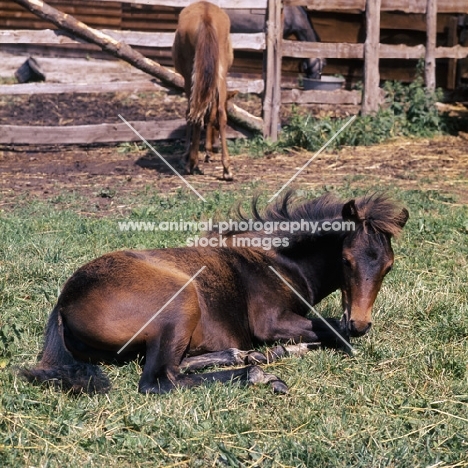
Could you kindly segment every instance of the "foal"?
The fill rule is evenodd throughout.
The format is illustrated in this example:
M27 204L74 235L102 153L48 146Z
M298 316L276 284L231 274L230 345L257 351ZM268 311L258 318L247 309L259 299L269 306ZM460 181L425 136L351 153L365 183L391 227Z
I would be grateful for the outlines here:
M213 128L219 129L222 153L223 175L224 180L232 180L226 137L227 113L226 109L227 95L226 77L227 73L233 62L233 52L229 34L230 22L227 14L214 4L202 1L191 5L183 9L179 17L178 25L172 51L175 68L183 77L185 82L185 91L188 99L187 122L187 145L184 164L185 171L190 174L201 173L198 162L198 153L201 129L205 116L208 120L206 143L207 155L205 161L209 160L212 145L213 133Z
M372 196L344 202L327 195L297 204L290 195L269 207L261 217L254 204L252 221L281 226L283 222L295 223L297 230L289 232L280 226L273 231L233 231L223 234L227 241L225 247L192 247L112 252L92 261L78 269L67 281L49 318L41 360L34 369L22 369L22 375L32 382L50 382L62 388L74 391L103 392L109 389L109 380L94 363L126 362L139 356L145 356L144 370L138 388L142 393L165 393L176 387L191 387L207 381L227 382L234 379L250 383L269 382L276 391L286 392L287 386L277 377L266 374L257 366L195 374L181 373L182 368L192 370L210 364L256 363L239 350L252 350L256 345L293 342L306 349L314 344L336 346L338 339L364 335L371 327L373 305L385 275L391 270L394 259L390 238L400 232L408 218L408 212L384 197ZM307 318L310 308L337 289L342 292L343 320L327 319L333 331L317 320ZM251 246L237 247L240 236L252 241ZM279 349L279 354L296 352L287 347ZM271 249L264 250L264 241L270 241ZM281 243L271 243L272 238L283 239ZM318 228L312 232L308 227L311 223ZM262 241L260 246L252 245L258 240ZM346 225L356 229L339 228ZM338 224L337 230L328 229Z

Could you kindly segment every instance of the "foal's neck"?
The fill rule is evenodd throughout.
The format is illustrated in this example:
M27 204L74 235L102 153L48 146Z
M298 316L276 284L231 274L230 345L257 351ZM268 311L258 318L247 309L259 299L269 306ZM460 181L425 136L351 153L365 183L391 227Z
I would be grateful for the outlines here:
M319 302L325 297L340 288L342 280L342 240L335 236L318 239L312 242L299 243L290 250L286 251L279 255L277 259L288 272L290 279L309 297L304 297L313 305Z

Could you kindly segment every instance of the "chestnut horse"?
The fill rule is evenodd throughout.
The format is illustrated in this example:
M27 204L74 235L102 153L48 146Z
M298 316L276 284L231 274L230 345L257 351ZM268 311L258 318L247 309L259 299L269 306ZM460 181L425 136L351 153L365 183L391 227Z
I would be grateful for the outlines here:
M250 356L238 350L249 350L262 343L299 343L295 350L300 352L316 344L338 347L342 341L368 333L372 322L371 311L379 289L394 260L390 239L399 233L408 219L408 211L381 195L368 196L344 203L330 195L299 203L289 194L260 215L254 202L252 226L260 222L274 226L274 230L230 231L217 241L226 240L226 247L191 247L138 251L120 251L107 254L81 267L68 279L49 318L41 360L35 369L22 369L21 374L32 382L48 382L73 391L103 392L109 390L109 382L96 363L118 363L145 356L145 364L139 387L140 392L165 393L176 387L191 387L207 381L227 382L233 379L251 383L270 382L276 391L286 391L286 385L275 376L266 374L257 366L195 374L182 373L181 368L196 369L208 364L256 363L259 353ZM320 320L307 318L310 308L337 289L342 289L343 319L329 319L326 327ZM296 222L294 232L282 230L282 222ZM241 237L258 247L236 247ZM295 347L278 347L273 354L284 354ZM217 233L205 240L217 240ZM314 223L315 230L308 229Z
M178 22L172 53L175 69L183 76L185 84L185 92L188 99L187 122L187 145L185 157L185 171L190 174L201 173L198 162L198 156L201 128L206 115L208 119L208 124L206 140L206 162L211 156L214 127L219 129L221 142L223 173L223 178L228 181L233 179L230 167L226 138L227 115L226 104L228 98L226 82L227 73L233 62L233 52L229 33L230 23L228 16L218 6L204 1L192 4L181 11Z

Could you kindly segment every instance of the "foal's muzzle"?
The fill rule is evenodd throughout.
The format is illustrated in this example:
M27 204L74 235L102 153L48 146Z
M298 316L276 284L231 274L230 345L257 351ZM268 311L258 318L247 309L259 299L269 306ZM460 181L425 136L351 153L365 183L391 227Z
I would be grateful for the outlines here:
M370 329L372 325L372 322L363 321L355 320L351 320L348 322L348 326L349 332L351 337L359 337L365 335Z

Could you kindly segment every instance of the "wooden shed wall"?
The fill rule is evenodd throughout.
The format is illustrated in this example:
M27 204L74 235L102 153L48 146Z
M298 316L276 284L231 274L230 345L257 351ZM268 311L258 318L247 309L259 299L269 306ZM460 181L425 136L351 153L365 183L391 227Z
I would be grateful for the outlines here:
M121 30L166 32L175 30L179 8L112 2L104 3L80 0L49 0L49 4L62 11L71 14L91 27ZM363 42L365 31L365 14L356 11L350 13L319 11L310 11L309 16L322 41L327 42ZM381 42L391 44L402 43L413 45L425 42L425 20L423 14L381 12ZM38 18L10 0L0 0L0 29L35 29L54 28L50 24ZM90 55L96 57L108 57L97 46L85 44L79 45L68 44L59 46L11 45L5 46L7 50L40 55L53 56L65 55L79 57ZM415 72L415 61L407 60L381 60L381 79L398 79L407 81L413 79ZM362 62L358 60L336 60L330 59L324 72L328 74L340 73L348 77L349 81L360 80L362 75ZM233 73L260 73L262 69L261 54L250 52L236 51ZM168 66L172 65L170 49L162 49L138 48L142 53ZM438 45L445 45L450 14L438 14ZM283 58L283 73L292 76L298 73L298 59ZM437 84L445 87L447 72L446 61L440 60L437 65Z

